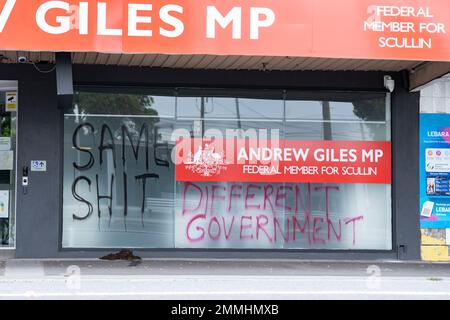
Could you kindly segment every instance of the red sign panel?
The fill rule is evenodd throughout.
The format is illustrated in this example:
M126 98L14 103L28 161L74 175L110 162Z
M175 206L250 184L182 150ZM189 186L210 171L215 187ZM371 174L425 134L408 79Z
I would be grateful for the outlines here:
M60 51L84 51L93 52L126 53L198 54L308 57L450 61L450 9L448 0L243 0L63 0L56 1L41 0L0 0L0 50Z
M270 140L219 139L213 140L184 138L177 141L176 150L176 181L187 181L210 182L216 181L233 182L244 182L341 183L358 183L391 184L391 143L383 141L323 141L301 140L284 140L280 141Z

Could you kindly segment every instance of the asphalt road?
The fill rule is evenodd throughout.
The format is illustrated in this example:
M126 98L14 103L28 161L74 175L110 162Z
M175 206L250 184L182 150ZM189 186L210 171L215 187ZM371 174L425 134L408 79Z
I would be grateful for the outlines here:
M41 260L9 260L0 263L0 299L133 299L220 300L253 299L270 300L327 299L450 299L450 264L399 263L389 262L330 262L280 261L219 261L201 260L191 261L165 260L146 260L139 262L117 261L113 262L94 260L59 261Z

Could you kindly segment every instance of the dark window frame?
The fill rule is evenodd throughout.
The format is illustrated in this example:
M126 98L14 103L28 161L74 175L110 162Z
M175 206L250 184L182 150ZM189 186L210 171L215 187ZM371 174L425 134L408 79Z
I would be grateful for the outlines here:
M200 96L194 92L202 92L220 93L222 97L228 97L235 98L237 94L243 95L238 97L265 99L267 97L273 97L275 92L283 94L280 98L290 100L346 101L366 97L387 97L388 92L380 90L357 90L353 91L347 90L307 90L272 88L239 88L184 86L144 86L114 85L79 84L74 86L74 91L105 92L131 94L141 93L159 95L165 95L169 92L192 92L193 97ZM393 156L391 160L391 174L392 178L391 189L391 250L369 249L274 249L269 249L203 248L131 248L143 252L173 253L188 252L204 254L213 253L225 254L233 253L278 254L316 254L320 255L335 254L339 255L346 254L370 254L393 255L398 252L397 243L396 225L397 215L395 203L395 183L394 179L395 173L394 145L395 141L394 135L393 102L391 97L390 118L391 152ZM58 247L60 252L103 252L107 250L119 250L123 248L66 248L62 246L63 228L63 186L64 166L62 165L60 170L61 178L60 198ZM61 112L61 132L64 132L64 116L65 112ZM61 148L61 163L64 163L64 148ZM63 145L64 133L59 141ZM249 93L257 93L254 97Z

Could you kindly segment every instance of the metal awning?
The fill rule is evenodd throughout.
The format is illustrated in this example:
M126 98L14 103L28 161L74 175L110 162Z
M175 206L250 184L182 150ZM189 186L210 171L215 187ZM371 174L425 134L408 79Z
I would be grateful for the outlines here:
M74 64L88 64L107 65L153 67L193 69L250 70L286 70L284 71L307 70L340 71L344 70L367 71L398 71L406 69L412 69L423 62L417 61L373 60L341 59L285 57L251 56L224 56L202 55L173 55L151 54L123 54L89 53L78 52L72 54L72 60ZM0 57L3 57L3 63L17 63L19 56L25 56L31 61L38 63L43 62L55 63L55 53L48 52L0 51Z
M411 89L414 89L430 81L450 72L450 62L436 62L401 60L346 59L330 58L279 57L261 56L229 56L207 55L175 55L153 54L114 54L86 52L74 52L71 60L75 64L89 64L118 66L151 67L190 69L231 70L272 70L295 71L305 70L312 71L374 71L397 72L403 70L409 70L411 79ZM2 63L17 63L19 57L26 57L29 61L37 63L55 63L55 53L49 52L5 51L0 51L0 58Z

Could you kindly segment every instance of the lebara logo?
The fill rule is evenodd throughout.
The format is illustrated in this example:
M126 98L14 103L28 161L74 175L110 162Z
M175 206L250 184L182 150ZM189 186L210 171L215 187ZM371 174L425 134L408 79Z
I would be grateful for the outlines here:
M203 148L200 146L195 154L190 153L186 160L183 162L188 170L189 170L204 177L210 177L219 174L222 170L226 170L227 164L224 158L223 152L215 152L214 148L207 144Z
M427 131L427 136L430 137L450 137L450 136L449 132L445 131Z

